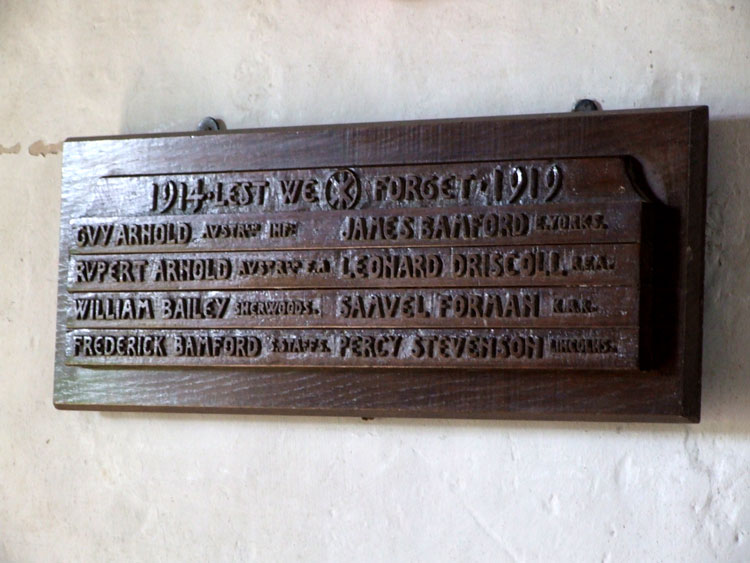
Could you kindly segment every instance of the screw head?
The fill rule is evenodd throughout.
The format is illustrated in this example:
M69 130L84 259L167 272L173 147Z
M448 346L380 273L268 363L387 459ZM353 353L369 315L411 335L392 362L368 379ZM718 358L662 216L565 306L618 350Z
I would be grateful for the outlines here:
M209 116L202 119L198 125L198 131L218 131L222 129L221 122L214 118Z
M582 112L597 111L601 109L600 104L594 100L590 99L581 99L576 102L573 111L578 112Z

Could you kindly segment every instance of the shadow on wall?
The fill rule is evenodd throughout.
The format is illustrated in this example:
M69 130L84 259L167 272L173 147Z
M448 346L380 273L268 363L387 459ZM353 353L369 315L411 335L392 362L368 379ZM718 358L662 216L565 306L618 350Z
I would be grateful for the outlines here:
M746 433L750 430L750 321L750 191L750 119L711 120L709 133L708 190L706 240L706 267L704 296L703 387L702 420L713 430Z
M711 120L709 136L709 150L704 307L703 374L702 418L700 426L688 428L699 432L745 434L750 433L750 314L750 181L750 119ZM561 430L575 428L620 430L623 424L605 423L482 421L444 421L428 419L384 419L378 421L378 425L398 425L440 426L446 424L491 427L541 428ZM102 413L108 417L123 418L147 416L170 421L201 418L207 415L178 414ZM628 424L628 430L644 431L684 432L684 425ZM294 417L295 424L340 424L340 419L323 417ZM252 420L254 416L231 416L211 415L211 419ZM265 420L290 421L289 417L265 416Z

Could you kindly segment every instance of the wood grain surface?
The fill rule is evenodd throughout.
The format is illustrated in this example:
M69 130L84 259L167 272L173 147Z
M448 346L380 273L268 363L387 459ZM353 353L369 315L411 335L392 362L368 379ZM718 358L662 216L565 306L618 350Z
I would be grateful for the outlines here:
M64 144L57 339L54 403L58 408L116 410L582 420L699 421L700 398L704 233L708 108L684 108L263 129L225 132L73 139Z

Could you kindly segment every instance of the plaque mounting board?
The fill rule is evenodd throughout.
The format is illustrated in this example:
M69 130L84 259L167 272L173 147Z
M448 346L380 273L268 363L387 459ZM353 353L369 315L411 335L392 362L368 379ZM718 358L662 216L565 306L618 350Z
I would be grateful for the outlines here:
M223 132L70 139L64 145L56 360L54 402L61 409L137 410L428 417L670 421L698 421L700 412L703 266L708 108L686 108L285 128Z

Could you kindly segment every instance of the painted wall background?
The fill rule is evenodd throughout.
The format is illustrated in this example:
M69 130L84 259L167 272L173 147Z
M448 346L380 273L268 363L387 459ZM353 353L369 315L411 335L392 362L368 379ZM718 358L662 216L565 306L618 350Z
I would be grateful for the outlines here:
M157 2L0 1L0 561L750 561L750 3L743 1L444 1L440 0ZM51 403L61 156L58 143L68 136L190 130L206 115L221 116L230 128L565 111L580 97L595 97L608 109L700 104L711 107L707 267L705 313L703 418L701 425L669 425L432 421L82 413L55 411Z

